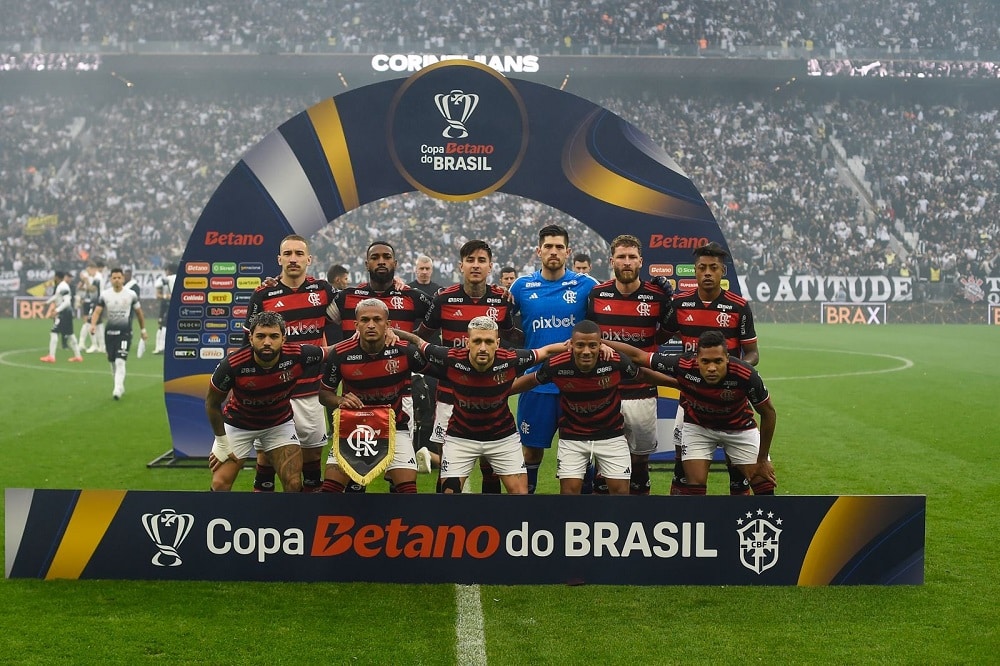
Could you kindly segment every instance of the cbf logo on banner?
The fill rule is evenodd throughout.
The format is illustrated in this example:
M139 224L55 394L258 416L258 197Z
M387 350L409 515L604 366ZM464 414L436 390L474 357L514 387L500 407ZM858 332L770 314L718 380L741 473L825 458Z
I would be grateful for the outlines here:
M540 84L508 78L477 62L449 60L432 65L407 78L378 83L328 98L288 120L249 150L221 183L198 220L180 264L170 308L164 376L166 402L175 458L208 456L213 437L204 414L204 398L211 373L226 352L243 344L242 325L250 297L265 275L277 273L276 255L281 238L293 232L308 238L345 213L373 201L415 190L445 201L468 201L497 191L536 200L573 216L607 239L629 232L644 241L644 258L650 274L676 279L678 287L694 275L690 249L712 240L727 246L719 227L699 191L662 148L617 115L582 98ZM735 268L729 264L730 288L739 291ZM672 418L674 410L661 407L659 416Z

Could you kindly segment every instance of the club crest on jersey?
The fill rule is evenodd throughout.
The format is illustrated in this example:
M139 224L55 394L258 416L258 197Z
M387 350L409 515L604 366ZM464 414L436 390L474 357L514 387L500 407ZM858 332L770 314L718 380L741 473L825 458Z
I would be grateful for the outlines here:
M716 320L717 324L721 327L730 327L734 316L729 313L721 312L717 315Z
M310 292L307 297L309 304L313 306L318 306L322 304L322 300L318 292Z
M563 293L563 299L566 303L571 304L575 304L577 301L577 296L576 291L568 290Z
M495 321L498 321L500 317L499 309L495 307L490 307L486 309L486 315Z
M384 367L386 372L389 374L394 374L398 373L401 369L402 365L400 359L391 359L386 362Z
M597 383L600 388L605 389L609 388L611 381L611 376L605 375L598 378Z
M763 509L757 509L756 513L749 511L737 520L737 525L742 525L736 530L739 536L741 564L758 575L775 566L778 560L780 535L783 530L779 527L782 523L782 519L774 517L773 512L768 512L765 519Z
M506 380L506 372L497 372L493 375L493 379L496 384L503 384Z
M652 309L650 303L646 302L639 302L636 306L636 311L639 316L650 316Z
M394 296L390 298L390 303L389 308L395 310L400 310L404 309L405 305L405 299L401 296Z

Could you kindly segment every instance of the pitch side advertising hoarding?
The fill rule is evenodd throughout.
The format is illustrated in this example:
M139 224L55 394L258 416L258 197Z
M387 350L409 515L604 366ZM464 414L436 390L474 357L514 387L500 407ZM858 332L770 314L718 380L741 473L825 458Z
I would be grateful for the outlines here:
M265 494L143 491L6 489L6 573L8 577L91 579L360 581L418 583L691 585L779 585L920 584L924 581L925 496L606 497L466 495L367 495Z

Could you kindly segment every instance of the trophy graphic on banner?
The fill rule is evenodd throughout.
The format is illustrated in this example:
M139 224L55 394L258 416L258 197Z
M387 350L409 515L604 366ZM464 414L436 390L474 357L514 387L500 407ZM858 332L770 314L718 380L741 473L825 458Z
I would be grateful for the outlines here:
M153 557L151 561L155 566L165 566L172 567L182 565L182 560L178 553L178 549L194 525L194 516L190 514L178 514L172 509L163 509L157 514L147 513L142 515L142 521L147 534L157 547L158 551Z
M466 93L460 90L453 90L449 93L435 95L434 100L437 108L448 123L447 127L442 131L442 136L450 139L467 138L469 134L465 125L478 105L479 95Z

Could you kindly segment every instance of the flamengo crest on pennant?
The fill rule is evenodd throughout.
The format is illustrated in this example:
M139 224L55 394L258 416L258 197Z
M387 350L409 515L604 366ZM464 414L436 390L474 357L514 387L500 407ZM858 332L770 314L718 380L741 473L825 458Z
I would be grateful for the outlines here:
M194 516L190 514L178 514L172 509L163 509L157 514L147 513L142 515L142 521L146 532L158 549L151 561L154 566L171 567L182 565L182 561L177 550L185 539L192 528L194 523Z
M355 454L360 457L370 457L375 456L378 452L378 436L380 432L367 425L359 425L347 436L347 443Z
M466 93L461 90L453 90L448 94L438 94L434 96L435 105L448 124L442 133L443 137L451 139L465 138L469 136L465 124L476 108L479 102L479 95Z

